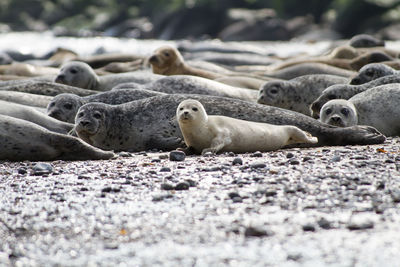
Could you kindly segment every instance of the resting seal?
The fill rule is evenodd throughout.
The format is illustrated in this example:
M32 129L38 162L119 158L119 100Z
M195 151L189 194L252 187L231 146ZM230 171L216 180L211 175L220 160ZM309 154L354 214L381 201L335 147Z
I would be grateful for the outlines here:
M333 99L324 104L321 109L320 114L320 118L321 122L326 123L330 125L341 127L347 127L359 124L358 123L357 111L354 105L350 101L342 99Z
M391 75L399 74L399 71L398 71L391 67L385 64L381 63L371 63L362 67L359 71L357 75L356 75L351 79L350 84L357 85L363 84L381 77Z
M124 88L143 89L165 93L170 94L199 94L229 97L256 102L258 92L254 90L230 86L219 82L200 77L187 75L174 75L165 77L151 83L141 85L139 84L122 84L114 88L115 89Z
M288 81L273 81L265 83L259 90L258 103L275 106L299 112L307 115L311 115L309 106L320 95L323 90L332 85L336 84L347 83L348 79L343 77L331 75L316 74L314 75L307 75L298 77Z
M371 88L376 87L382 85L394 83L400 83L400 75L388 75L390 76L385 76L371 81L367 83L359 85L355 85L341 84L333 85L325 89L319 97L312 103L310 107L312 112L312 116L315 118L319 117L320 110L323 105L328 101L334 99L348 99L357 94L367 90Z
M140 99L154 96L163 94L163 93L141 89L132 90L128 89L122 89L120 90L116 90L104 92L99 93L94 95L83 97L78 96L74 94L60 94L56 96L51 100L47 106L47 115L61 121L72 123L74 123L76 114L79 108L83 105L87 103L94 102L98 102L115 105L124 103Z
M0 90L0 100L26 105L35 107L46 108L49 102L51 101L52 97L43 95L33 94L21 92L11 91L6 91Z
M75 61L71 61L62 65L60 70L54 81L58 83L91 90L100 91L104 91L111 90L115 86L122 83L133 82L141 83L145 83L153 81L161 77L162 76L151 74L153 73L139 71L135 72L116 74L111 74L102 76L98 76L92 68L87 64L83 62Z
M108 159L114 156L113 152L108 152L89 146L78 138L50 131L34 123L24 120L4 115L0 115L0 160L22 161L27 160L36 161L49 160L67 160Z
M75 130L82 139L95 146L107 150L118 150L141 151L155 148L169 150L181 147L183 139L176 117L176 108L182 100L193 99L201 102L210 115L221 115L251 121L268 123L278 125L294 125L318 138L317 146L332 145L369 144L382 143L386 138L373 128L365 126L356 126L345 128L334 127L320 122L310 117L292 111L229 98L200 95L182 95L176 94L156 96L119 105L109 105L101 103L88 103L79 108L75 121Z
M294 126L286 125L276 125L247 121L224 116L208 115L203 106L198 100L188 99L181 102L177 108L176 115L180 129L183 135L187 150L194 150L194 152L204 154L208 152L214 153L228 151L239 153L262 151L262 152L276 150L290 144L303 143L317 143L318 139L314 137Z

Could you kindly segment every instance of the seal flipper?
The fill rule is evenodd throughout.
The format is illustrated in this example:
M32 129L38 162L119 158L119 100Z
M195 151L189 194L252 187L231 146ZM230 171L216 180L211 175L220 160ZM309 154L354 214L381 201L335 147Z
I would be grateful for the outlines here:
M166 137L161 134L155 134L150 137L150 138L146 144L147 149L152 149L154 148L166 151L174 150L185 145L183 138L177 137L176 136Z
M336 139L332 145L366 145L379 144L383 143L386 139L386 137L376 129L373 126L358 125L354 126L342 128L338 127L331 130L335 132L335 136L340 137Z

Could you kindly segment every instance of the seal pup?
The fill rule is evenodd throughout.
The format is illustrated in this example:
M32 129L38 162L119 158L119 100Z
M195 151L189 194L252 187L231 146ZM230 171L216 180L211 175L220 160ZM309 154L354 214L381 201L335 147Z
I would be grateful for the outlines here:
M139 84L122 84L112 89L115 90L122 88L143 89L165 93L170 94L200 94L229 97L255 102L257 99L258 92L254 90L227 85L216 81L196 76L186 75L175 75L171 76L167 76L151 83L141 85Z
M385 64L381 63L371 63L364 66L359 70L358 74L353 77L350 82L350 84L354 85L358 85L363 84L381 77L391 75L399 74L400 72L389 66Z
M109 159L114 157L114 153L100 150L100 149L90 146L78 138L53 132L32 122L4 115L0 115L0 160L20 161L29 160L33 161L72 160L86 160Z
M342 99L333 99L324 104L321 109L320 114L320 121L327 124L340 127L347 127L359 124L358 123L357 111L354 105L350 101Z
M310 143L314 144L318 142L318 139L294 126L288 125L275 125L264 123L246 121L224 116L208 115L203 106L198 100L188 99L181 102L178 107L176 112L176 116L187 147L186 151L193 151L203 155L208 152L214 153L223 152L227 152L242 153L260 151L265 152L279 149L287 145L301 143Z
M150 82L162 77L162 76L143 71L125 73L115 74L111 74L100 76L98 76L94 70L86 63L77 61L71 61L62 65L60 70L54 81L58 83L81 88L86 89L98 91L104 91L111 90L115 86L122 83L133 82L141 83L145 83Z
M166 150L175 149L184 145L183 137L176 119L176 108L183 100L194 99L201 102L210 115L221 115L243 120L268 123L278 125L294 125L318 138L318 144L303 144L312 146L363 144L374 144L383 142L386 138L372 127L364 126L357 126L342 128L331 126L323 123L308 116L288 110L230 98L203 95L175 94L173 95L161 95L117 105L109 105L101 103L89 103L80 107L75 119L75 130L78 136L90 144L105 150L143 151L156 148Z
M328 101L334 99L348 99L357 94L367 90L371 88L376 87L382 85L396 83L400 83L400 75L389 75L376 79L364 84L358 85L341 84L333 85L325 89L317 99L311 104L310 108L312 112L312 116L315 118L319 117L320 110L323 105Z
M320 95L323 90L332 85L337 84L347 83L348 79L343 77L331 75L316 74L314 75L308 75L302 76L286 81L274 81L268 82L261 86L259 93L257 102L261 104L270 105L296 111L310 116L311 114L309 106Z
M83 97L78 96L74 94L67 94L69 93L60 94L52 98L49 102L47 106L47 115L61 121L72 123L74 123L76 114L79 108L83 105L87 103L94 102L98 102L115 105L124 103L140 99L157 95L161 95L164 93L141 89L132 90L130 89L121 89L117 90L102 92L94 95Z
M32 122L41 126L51 131L65 134L71 131L73 127L73 124L60 121L50 117L43 113L37 110L33 107L28 106L10 102L0 100L0 114L21 119Z

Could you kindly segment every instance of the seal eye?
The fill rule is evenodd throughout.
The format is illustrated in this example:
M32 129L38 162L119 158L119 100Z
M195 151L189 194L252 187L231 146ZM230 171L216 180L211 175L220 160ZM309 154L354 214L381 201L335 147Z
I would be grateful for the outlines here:
M73 68L71 70L70 68L70 73L75 74L78 72L77 69Z
M82 112L81 112L77 114L78 119L79 118L83 117L84 113Z
M101 118L101 113L99 112L95 112L93 116L94 118L99 119Z
M49 107L54 107L55 105L54 101L53 103L52 101L49 105Z
M164 54L167 58L168 57L170 56L169 52L164 52Z
M371 70L367 70L365 73L366 76L371 77L373 76L373 71Z
M198 108L197 107L193 107L192 110L196 112L198 111Z
M342 108L341 111L342 114L346 116L349 114L349 110L346 108Z
M329 115L332 111L329 107L325 112L326 115Z
M332 99L336 99L336 96L334 94L330 94L326 97L331 100Z
M183 107L182 107L178 110L182 111L183 109Z
M72 104L70 103L66 103L65 105L64 103L64 108L68 110L71 110L72 108Z

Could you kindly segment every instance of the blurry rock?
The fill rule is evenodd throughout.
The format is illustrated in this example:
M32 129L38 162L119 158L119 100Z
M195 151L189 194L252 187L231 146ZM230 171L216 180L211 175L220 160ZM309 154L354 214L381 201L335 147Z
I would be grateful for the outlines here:
M169 155L170 162L171 161L183 161L185 160L185 156L186 156L184 152L180 151L171 151Z
M53 172L53 168L51 164L47 163L46 163L40 162L42 163L38 163L33 166L33 175L37 175L38 176L52 173Z
M106 29L104 33L105 36L112 36L121 37L147 39L154 38L153 28L154 28L153 24L149 20L147 17L140 17L142 18L129 19L122 22L118 24L112 26Z

